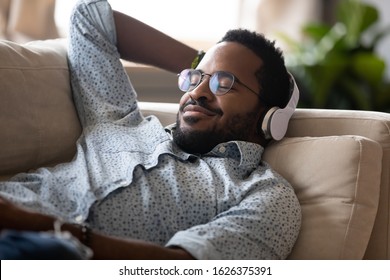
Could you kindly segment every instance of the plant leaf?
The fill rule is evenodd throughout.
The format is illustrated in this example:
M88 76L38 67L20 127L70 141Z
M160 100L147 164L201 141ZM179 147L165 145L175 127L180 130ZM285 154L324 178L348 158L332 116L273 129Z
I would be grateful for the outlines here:
M372 53L355 53L351 59L351 66L353 71L359 78L363 79L369 83L374 86L382 82L383 77L386 65L383 59Z
M309 38L315 41L315 42L319 42L330 30L331 29L328 25L319 23L311 23L306 25L302 28L303 35L304 34L305 35Z
M370 5L365 4L358 0L345 0L341 1L338 7L338 17L339 21L345 24L347 31L345 39L345 44L351 48L356 48L360 44L360 40L363 32L379 20L379 14L376 8Z

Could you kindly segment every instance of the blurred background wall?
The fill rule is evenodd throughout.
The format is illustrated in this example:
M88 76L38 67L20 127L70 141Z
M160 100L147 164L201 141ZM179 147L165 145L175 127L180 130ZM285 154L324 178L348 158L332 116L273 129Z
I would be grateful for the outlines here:
M220 39L227 30L233 28L248 28L263 33L268 37L276 40L276 44L284 50L287 57L295 59L292 46L287 40L298 42L298 47L314 50L306 40L302 30L309 23L315 22L332 26L339 20L337 15L340 3L347 2L359 2L359 0L209 0L189 1L185 0L109 0L112 7L138 19L198 49L207 49ZM0 38L20 42L66 37L69 23L69 14L77 0L0 0ZM359 88L345 93L346 98L340 98L344 93L339 91L338 84L351 81L332 81L336 85L328 85L329 89L321 85L323 71L316 66L314 70L306 66L310 61L309 56L301 51L300 57L303 67L292 67L290 71L296 71L296 76L301 78L304 96L302 106L309 107L336 107L357 109L390 110L390 87L386 82L390 82L390 36L386 36L375 45L373 52L385 61L384 78L385 82L373 89L367 89L367 85L362 85L365 96L356 98L351 95L359 96ZM390 30L390 1L380 0L360 0L374 6L379 16L375 27ZM368 38L376 32L369 30L363 35ZM351 9L351 19L356 17L355 11ZM371 84L379 80L370 76ZM151 71L146 69L136 70L143 76L142 71ZM389 102L383 109L379 104ZM350 56L354 55L354 50L348 50ZM330 94L331 88L336 88L335 93ZM161 78L155 77L160 81L164 81L165 77ZM347 33L345 37L351 35Z
M331 23L335 18L335 8L340 0L212 0L197 0L196 7L203 7L194 9L193 1L173 0L142 0L134 1L112 0L110 2L113 7L138 18L176 37L181 37L193 44L205 47L209 46L220 38L226 29L238 27L244 27L257 30L266 34L272 38L276 32L285 32L295 38L299 38L301 26L310 21L323 20ZM76 0L0 0L0 37L16 41L23 41L52 38L66 35L69 13ZM376 6L380 12L380 25L385 26L390 26L390 1L380 0L362 0ZM390 65L390 35L378 47L378 51ZM387 69L387 75L390 79L390 69ZM193 24L182 24L187 21Z

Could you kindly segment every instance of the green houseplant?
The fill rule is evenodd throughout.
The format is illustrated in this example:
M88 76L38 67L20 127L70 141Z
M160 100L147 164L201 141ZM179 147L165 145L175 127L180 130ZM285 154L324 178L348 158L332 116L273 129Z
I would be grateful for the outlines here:
M379 14L376 8L356 0L342 0L337 7L337 20L332 26L324 23L309 24L305 25L302 30L305 37L304 43L295 41L284 34L283 38L291 48L286 57L287 67L294 74L301 89L300 107L319 108L372 110L390 112L390 85L385 76L386 66L384 60L377 55L375 48L380 40L389 33L387 29L378 30L377 25Z

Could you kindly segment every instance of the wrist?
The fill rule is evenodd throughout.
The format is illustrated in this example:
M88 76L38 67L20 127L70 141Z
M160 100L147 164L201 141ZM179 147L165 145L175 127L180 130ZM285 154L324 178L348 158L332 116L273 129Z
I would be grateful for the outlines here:
M90 247L91 245L92 231L90 227L86 224L65 224L60 226L63 230L68 231L82 243L87 246Z
M86 224L82 224L81 226L80 224L81 235L81 239L80 241L85 245L89 247L91 247L91 242L92 232L91 228L87 225Z

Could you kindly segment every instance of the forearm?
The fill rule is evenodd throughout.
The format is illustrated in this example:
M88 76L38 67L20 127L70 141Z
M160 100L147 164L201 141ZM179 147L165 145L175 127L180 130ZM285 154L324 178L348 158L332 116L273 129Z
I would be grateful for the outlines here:
M0 230L7 229L19 230L30 231L46 231L53 230L53 225L56 219L50 216L30 211L23 208L17 206L7 201L0 197Z
M131 17L116 11L114 11L114 15L117 37L117 46L122 58L126 60L158 67L178 74L182 69L189 68L193 60L197 54L197 50L190 47L147 25Z
M94 254L94 258L99 259L190 259L193 257L185 251L179 248L168 248L154 244L139 240L131 239L120 239L99 234L95 232L90 232L87 241L80 225L70 224L63 224L60 230L69 231L72 235L83 243L91 248ZM25 231L34 231L38 232L45 231L53 231L56 218L51 216L29 211L19 207L4 200L0 196L0 230L9 229Z
M92 250L94 259L141 259L145 260L150 259L194 259L191 255L181 248L168 248L144 241L132 239L127 240L101 235L92 231L90 235L88 245ZM83 240L81 230L76 228L71 229L67 228L74 233L73 234L81 240Z

